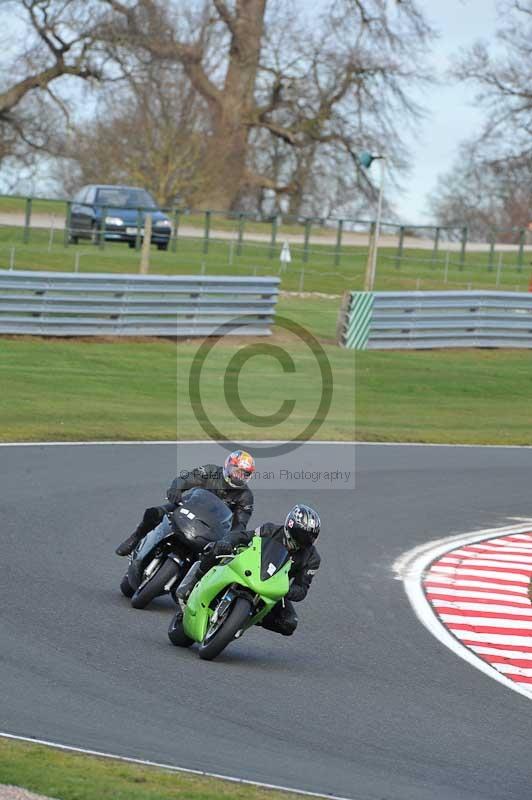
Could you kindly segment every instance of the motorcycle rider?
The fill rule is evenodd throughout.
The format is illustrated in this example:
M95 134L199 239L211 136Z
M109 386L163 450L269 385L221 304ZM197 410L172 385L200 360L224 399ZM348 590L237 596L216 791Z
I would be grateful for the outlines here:
M180 501L182 493L191 488L200 487L210 491L226 503L233 513L232 534L244 532L253 510L253 495L247 484L255 471L255 465L253 457L247 451L237 450L228 455L223 466L209 464L197 467L176 477L167 491L168 503L161 506L147 508L140 523L132 534L116 548L115 553L120 556L127 556L133 551L140 541L145 536L159 524L166 513L175 509Z
M175 592L176 597L181 603L185 603L196 583L215 565L217 556L231 553L236 546L249 544L253 536L270 537L287 548L292 562L289 573L290 588L284 599L275 605L259 624L264 628L288 636L293 634L298 624L298 618L292 602L301 602L306 596L314 576L319 568L321 560L314 544L320 532L321 522L318 514L312 507L302 504L297 504L288 512L284 524L268 522L250 531L232 531L228 539L207 545L204 555L191 568ZM182 608L179 607L171 624L182 619Z

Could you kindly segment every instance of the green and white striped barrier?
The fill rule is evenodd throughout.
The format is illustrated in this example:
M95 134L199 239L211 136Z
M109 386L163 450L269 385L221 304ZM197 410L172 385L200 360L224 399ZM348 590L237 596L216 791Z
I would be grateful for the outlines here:
M367 344L369 337L373 313L375 294L372 292L353 292L351 295L351 300L348 305L345 323L345 327L341 343L347 348L362 350L366 349Z
M340 312L337 331L339 345L358 350L434 349L464 347L477 347L532 348L532 292L505 292L489 290L465 291L361 292L346 293Z

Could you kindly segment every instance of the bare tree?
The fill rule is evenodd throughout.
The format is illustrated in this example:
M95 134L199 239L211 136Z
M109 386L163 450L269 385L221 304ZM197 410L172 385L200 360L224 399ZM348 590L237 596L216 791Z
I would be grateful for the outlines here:
M68 117L68 107L57 88L65 79L98 80L102 74L102 66L93 57L96 41L97 23L95 19L98 3L75 0L13 0L5 5L13 12L10 25L19 24L25 29L19 38L22 46L16 49L4 45L0 86L0 161L11 156L27 160L36 152L55 152L59 149L57 133L59 128L57 116Z
M430 197L430 204L438 222L447 225L468 224L474 237L487 238L492 228L497 228L508 241L516 238L512 229L525 227L532 221L532 196L530 190L532 183L532 0L503 0L498 7L501 24L497 33L498 49L479 41L459 58L453 74L459 79L469 81L478 89L477 100L486 110L486 120L478 136L462 144L456 163L447 174L440 177L437 187Z
M253 149L253 155L261 164L259 172L270 177L270 186L283 185L290 187L288 212L295 215L323 216L331 212L352 214L372 201L375 194L365 172L359 169L357 155L363 149L385 152L395 176L406 167L406 153L402 141L404 129L419 119L420 110L410 99L410 89L424 79L422 64L425 47L431 33L415 6L409 3L397 9L395 17L386 2L353 3L348 0L337 0L313 32L295 20L286 20L281 9L274 10L267 26L257 90L262 105L266 108L270 93L275 94L272 107L255 133L261 144Z
M394 4L393 12L385 0L334 0L319 26L321 34L300 30L282 51L268 32L275 16L278 28L289 24L286 4L270 4L272 15L267 14L267 0L206 0L188 5L186 11L162 0L136 0L130 4L119 0L105 0L110 10L107 38L115 56L124 59L134 53L181 65L195 91L202 97L209 114L209 134L206 141L201 180L203 200L222 210L239 206L247 194L268 190L276 196L299 194L314 161L318 146L323 164L328 152L341 150L354 167L356 153L362 142L369 147L386 142L397 167L401 165L399 116L412 119L418 112L408 92L420 75L420 54L431 34L414 0ZM284 169L260 169L261 157L254 157L253 141L280 141L287 151Z
M498 7L501 23L496 37L502 53L482 42L477 42L472 49L460 58L454 71L457 78L471 82L478 90L477 100L487 111L486 122L479 141L486 157L492 161L514 157L532 156L532 0L503 0Z
M128 75L120 85L114 83L102 91L103 95L95 118L88 123L74 125L68 138L64 153L56 172L62 190L68 194L86 183L130 183L149 188L161 205L170 205L179 199L180 203L192 205L199 188L201 165L204 153L204 134L205 112L201 99L186 80L180 67L169 68L156 62Z
M499 159L491 162L485 160L475 143L462 145L458 159L449 172L439 178L436 188L429 198L430 207L438 224L455 228L456 236L464 225L468 225L471 238L487 241L495 228L500 241L515 241L517 230L528 226L532 218L532 196L530 189L532 182L532 158L525 156L512 158L505 161Z

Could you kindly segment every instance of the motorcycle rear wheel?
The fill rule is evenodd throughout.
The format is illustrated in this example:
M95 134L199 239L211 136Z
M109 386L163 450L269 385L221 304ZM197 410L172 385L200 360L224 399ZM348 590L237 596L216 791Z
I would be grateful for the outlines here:
M144 609L155 597L164 594L164 587L169 580L177 574L179 568L172 559L166 559L147 583L143 584L133 595L131 601L132 606L137 609Z
M217 657L223 650L234 638L236 633L242 628L249 617L251 612L252 606L250 601L243 597L238 597L229 612L226 618L221 625L211 637L207 639L209 635L208 630L204 640L199 647L199 657L206 660L211 660Z

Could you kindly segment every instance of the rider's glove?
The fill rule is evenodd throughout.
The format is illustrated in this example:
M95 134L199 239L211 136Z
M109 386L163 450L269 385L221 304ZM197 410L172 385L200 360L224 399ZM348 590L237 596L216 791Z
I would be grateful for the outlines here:
M206 545L203 552L210 554L214 556L225 555L231 554L233 550L233 545L229 542L221 540L217 542L211 542Z
M294 602L302 601L305 597L307 592L306 588L293 582L288 592L285 596L285 599Z

